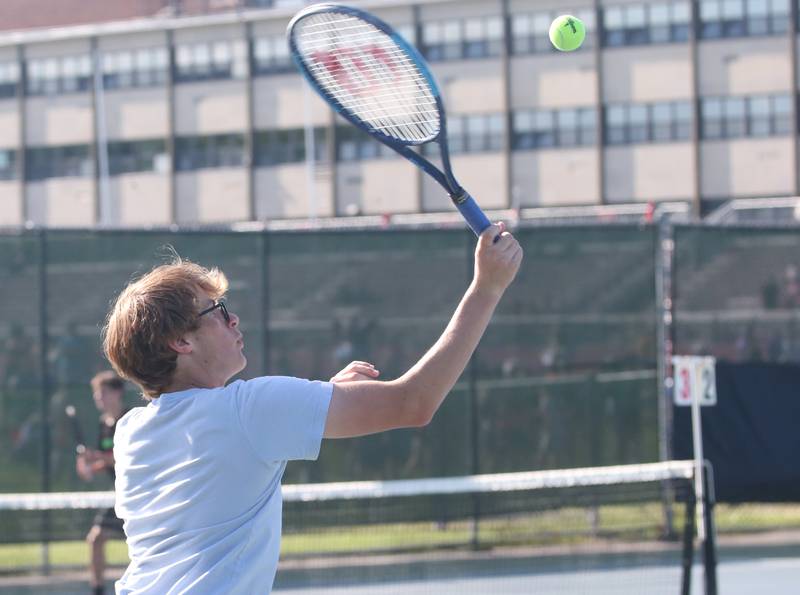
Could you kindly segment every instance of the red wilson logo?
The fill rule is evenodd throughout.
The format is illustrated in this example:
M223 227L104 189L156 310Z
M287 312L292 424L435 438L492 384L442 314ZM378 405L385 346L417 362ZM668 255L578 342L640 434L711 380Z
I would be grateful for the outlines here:
M316 51L311 54L311 62L325 71L337 85L351 94L361 95L371 91L378 87L385 86L394 82L398 66L393 56L382 47L371 45L358 48L339 48L333 51Z

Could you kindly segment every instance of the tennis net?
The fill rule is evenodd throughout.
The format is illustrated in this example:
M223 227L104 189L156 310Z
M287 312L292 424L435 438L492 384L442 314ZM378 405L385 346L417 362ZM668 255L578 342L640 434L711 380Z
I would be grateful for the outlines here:
M505 574L536 577L530 580L546 581L547 576L558 575L559 592L570 592L565 577L595 593L598 580L614 583L606 592L688 593L695 542L693 463L685 460L648 464L425 479L290 485L283 486L284 524L281 567L276 586L328 585L365 580L410 580L441 575ZM48 543L82 539L97 509L113 505L113 493L103 492L0 494L0 543Z

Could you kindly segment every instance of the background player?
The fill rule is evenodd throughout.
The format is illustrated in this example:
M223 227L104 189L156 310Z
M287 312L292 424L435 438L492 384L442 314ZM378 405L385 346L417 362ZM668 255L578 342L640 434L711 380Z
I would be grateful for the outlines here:
M123 402L125 383L114 371L105 371L97 374L92 378L90 384L95 405L100 413L98 432L98 449L86 449L77 455L76 470L79 476L86 481L92 481L97 474L105 472L113 479L115 478L113 449L116 424L126 411ZM122 522L116 515L113 508L99 510L86 537L90 552L90 581L93 594L104 594L105 550L105 543L110 538L124 539Z

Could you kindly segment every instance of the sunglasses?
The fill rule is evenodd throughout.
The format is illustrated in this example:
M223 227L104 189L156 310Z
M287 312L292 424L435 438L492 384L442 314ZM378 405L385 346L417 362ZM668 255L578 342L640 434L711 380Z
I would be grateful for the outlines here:
M225 304L223 300L219 300L210 307L202 311L198 314L198 318L212 312L217 309L220 309L223 317L226 323L230 323L230 315Z

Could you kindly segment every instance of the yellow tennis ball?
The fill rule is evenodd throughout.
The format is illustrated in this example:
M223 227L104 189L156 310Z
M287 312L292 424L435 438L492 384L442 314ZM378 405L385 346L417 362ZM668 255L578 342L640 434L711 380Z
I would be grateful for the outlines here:
M579 48L584 40L586 32L584 23L577 17L570 15L561 15L554 20L551 25L549 31L549 37L554 47L561 51L573 51Z

